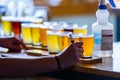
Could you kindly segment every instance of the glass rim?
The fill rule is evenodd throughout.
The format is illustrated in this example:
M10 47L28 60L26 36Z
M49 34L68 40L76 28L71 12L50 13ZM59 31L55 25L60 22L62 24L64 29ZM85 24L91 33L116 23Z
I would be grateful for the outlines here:
M80 39L81 37L84 38L94 37L94 34L80 34Z

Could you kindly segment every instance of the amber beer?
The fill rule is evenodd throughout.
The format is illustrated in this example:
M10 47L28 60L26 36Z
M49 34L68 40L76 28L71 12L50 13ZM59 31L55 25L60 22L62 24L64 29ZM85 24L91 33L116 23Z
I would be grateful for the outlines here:
M47 43L48 49L51 54L55 54L59 52L58 43L58 36L56 32L52 31L47 31Z
M36 24L32 24L31 28L32 40L33 45L40 45L41 41L40 31L40 27Z
M22 24L22 38L24 43L27 44L32 44L32 37L31 32L31 28L29 23L26 23Z
M80 41L84 42L83 43L83 47L84 51L83 54L83 58L87 58L85 59L90 58L92 58L92 54L94 46L94 35L92 34L90 35L83 35L80 37Z
M49 29L48 27L43 26L42 25L40 29L41 41L41 45L45 47L47 46L47 42L46 33Z
M1 18L2 22L2 27L4 34L4 36L10 36L12 31L11 18L12 17L6 17L4 16Z
M80 40L79 41L80 34L73 34L74 43L75 42L79 42Z
M58 34L58 43L59 51L61 51L67 47L69 46L70 42L68 35L69 31L68 33L66 32L62 32Z
M12 30L14 34L15 37L20 38L21 30L21 22L19 18L13 18L12 21Z

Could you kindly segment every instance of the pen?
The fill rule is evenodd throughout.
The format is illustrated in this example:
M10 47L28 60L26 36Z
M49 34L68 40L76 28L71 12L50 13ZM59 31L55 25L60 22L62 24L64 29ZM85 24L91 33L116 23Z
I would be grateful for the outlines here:
M69 36L71 43L74 43L74 39L73 38L72 33L70 33Z

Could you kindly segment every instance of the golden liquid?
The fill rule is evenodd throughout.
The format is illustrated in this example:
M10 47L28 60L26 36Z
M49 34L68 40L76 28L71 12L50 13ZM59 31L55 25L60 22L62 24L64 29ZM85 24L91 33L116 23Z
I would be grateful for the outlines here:
M36 24L42 24L42 22L33 22Z
M12 30L12 26L10 21L2 21L2 26L4 33L4 35L9 36L11 35Z
M48 29L44 28L41 28L40 31L41 38L41 42L42 46L47 46L47 41L46 36L47 34L46 33Z
M86 38L81 37L80 40L81 41L83 42L83 50L84 48L83 56L86 57L91 57L92 55L93 50L94 46L94 37L84 37Z
M59 30L62 32L64 32L64 29Z
M59 36L55 35L47 34L47 41L48 49L50 53L58 53L59 49L58 46L58 42L57 37Z
M31 32L31 28L29 27L30 28L26 27L22 27L22 32L23 42L26 44L32 44L32 39Z
M40 45L41 40L40 35L40 28L31 28L32 30L31 29L32 35L32 39L33 45Z
M87 29L75 29L73 30L74 34L78 34L82 33L83 34L87 34Z
M79 40L80 42L79 37L75 37L74 40L74 42L79 42Z
M69 46L70 42L70 41L68 36L58 36L58 41L59 51L61 51L67 47Z

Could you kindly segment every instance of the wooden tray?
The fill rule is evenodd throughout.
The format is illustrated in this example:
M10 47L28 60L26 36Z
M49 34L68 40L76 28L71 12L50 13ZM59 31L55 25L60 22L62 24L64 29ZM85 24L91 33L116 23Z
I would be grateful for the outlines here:
M87 64L100 63L102 63L102 57L93 57L90 59L84 59L80 58L80 63Z

